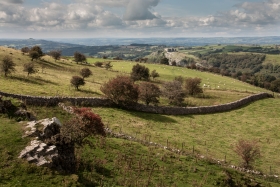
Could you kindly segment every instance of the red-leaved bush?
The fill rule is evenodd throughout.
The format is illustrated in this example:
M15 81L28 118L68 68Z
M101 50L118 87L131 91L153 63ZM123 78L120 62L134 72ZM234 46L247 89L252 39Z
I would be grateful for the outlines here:
M89 108L74 108L74 113L77 114L78 118L80 118L80 123L76 125L79 125L81 130L88 133L89 135L94 134L96 134L104 136L106 135L104 128L104 125L102 121L100 116L92 112L93 111Z

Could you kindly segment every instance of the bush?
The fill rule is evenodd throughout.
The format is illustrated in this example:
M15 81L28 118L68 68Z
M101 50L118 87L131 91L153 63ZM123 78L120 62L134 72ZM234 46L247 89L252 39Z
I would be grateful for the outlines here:
M234 148L234 151L241 157L242 161L243 159L242 166L246 168L251 168L252 166L251 164L258 158L260 157L260 150L258 144L257 146L257 141L253 141L240 139L236 144Z
M187 94L191 95L195 95L201 93L203 93L203 91L201 87L200 88L201 79L199 78L187 78L185 81L185 87Z
M49 55L55 59L55 60L59 60L61 56L61 51L59 50L53 50L49 52Z
M126 105L136 103L138 100L139 93L138 86L131 81L130 77L124 76L117 76L117 77L110 80L101 86L100 90L105 94L107 98L111 100L115 103L121 105Z
M178 81L175 80L171 82L165 82L163 85L162 95L169 99L170 103L169 101L170 104L178 105L182 105L182 103L184 100L185 94L182 88L182 84Z
M160 92L160 88L156 85L151 83L144 82L140 84L139 89L140 92L139 97L140 100L146 103L146 105L149 105L150 103L157 104L159 103Z
M157 72L155 71L157 70L153 70L151 73L151 75L150 75L153 79L153 80L158 77L159 77L159 73Z
M21 47L21 52L23 53L27 53L31 50L27 47L23 47L22 49Z
M29 53L29 57L30 56L32 61L34 60L32 59L36 59L36 60L41 57L43 56L43 54L42 50L40 46L34 46L30 49Z
M105 69L108 70L112 68L114 66L110 64L112 63L110 62L109 62L105 64Z
M86 62L86 58L85 55L79 52L75 52L74 55L74 60L78 65L79 62L84 63L82 62Z
M148 81L150 76L149 71L149 69L144 66L137 64L133 66L131 74L131 78L133 81L144 80Z
M163 57L160 61L160 65L161 64L169 65L169 59L165 57L164 59Z
M81 68L80 74L83 78L83 79L88 77L92 75L92 71L88 68L83 68L82 70Z
M79 86L81 86L85 84L84 79L81 77L77 76L73 76L70 82L71 82L71 84L77 89L75 90L79 90Z
M102 67L103 65L103 63L101 62L96 62L93 64L97 67Z
M15 66L16 66L11 57L9 56L4 56L3 60L2 61L0 69L2 73L3 72L5 76L5 77L9 74L10 74L15 71Z
M36 73L35 67L33 63L31 61L30 63L24 64L24 68L23 71L28 73L28 77L31 73L32 74Z

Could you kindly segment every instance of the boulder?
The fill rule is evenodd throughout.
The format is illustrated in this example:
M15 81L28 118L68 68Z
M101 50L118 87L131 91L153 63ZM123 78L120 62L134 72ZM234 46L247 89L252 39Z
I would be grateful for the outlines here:
M28 136L31 137L35 137L35 139L31 141L29 145L22 150L18 158L22 158L26 159L29 163L34 163L39 166L43 166L54 167L53 164L53 160L57 160L58 156L58 150L56 146L54 145L47 145L44 141L44 140L49 139L54 136L60 133L60 129L61 125L60 121L55 117L51 119L49 119L49 118L37 121L32 121L27 123L26 129L24 137Z

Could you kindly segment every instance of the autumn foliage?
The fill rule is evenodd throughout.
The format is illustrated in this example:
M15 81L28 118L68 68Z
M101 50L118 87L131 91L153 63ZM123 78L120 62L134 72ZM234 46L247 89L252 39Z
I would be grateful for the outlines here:
M138 101L139 93L138 85L134 84L130 77L126 76L117 76L117 77L110 80L101 86L100 90L105 94L107 98L111 100L115 103L121 105L125 105L132 104Z

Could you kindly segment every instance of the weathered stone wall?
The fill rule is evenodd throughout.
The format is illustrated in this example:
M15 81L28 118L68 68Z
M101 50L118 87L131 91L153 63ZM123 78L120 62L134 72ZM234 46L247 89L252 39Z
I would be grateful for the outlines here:
M124 107L125 109L138 111L152 113L171 115L177 115L200 114L205 114L221 112L229 111L235 109L236 109L255 101L266 98L273 97L271 94L265 93L259 93L230 103L219 105L210 106L190 107L179 107L157 106L149 106L138 104L133 105ZM0 95L8 97L11 97L19 99L29 105L44 106L57 106L61 102L68 102L73 105L86 106L98 106L111 107L116 105L108 99L88 97L51 97L29 96L6 93L0 91Z
M266 98L274 97L270 94L266 93L259 93L261 94L257 94L250 96L244 98L233 102L220 105L209 106L191 107L166 107L168 106L163 107L149 106L139 104L133 105L135 106L125 107L128 109L145 112L162 114L171 115L178 115L199 114L207 114L211 113L224 112L239 108L252 102Z
M61 102L68 102L72 104L72 105L87 106L112 106L114 105L110 100L101 98L85 97L51 97L33 96L23 95L7 93L3 92L0 91L0 95L7 97L18 98L16 99L22 100L25 104L29 105L44 106L56 106Z

